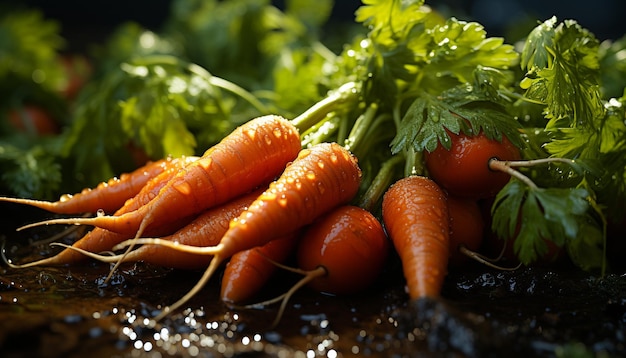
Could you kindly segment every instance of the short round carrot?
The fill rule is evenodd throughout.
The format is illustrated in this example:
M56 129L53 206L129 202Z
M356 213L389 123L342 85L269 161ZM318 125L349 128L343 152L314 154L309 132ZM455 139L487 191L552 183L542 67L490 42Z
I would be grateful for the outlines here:
M353 294L363 290L374 283L382 271L389 252L389 245L387 237L380 222L368 211L359 207L348 205L342 205L326 213L314 221L306 230L303 236L299 241L297 251L297 260L299 269L294 269L280 265L281 267L304 275L305 276L283 295L252 306L265 305L280 301L282 302L273 325L278 323L289 299L297 290L306 285L318 291L333 294Z
M148 163L132 172L121 174L120 176L99 184L94 188L85 189L75 195L67 194L63 195L59 200L53 202L30 199L4 197L0 197L0 201L28 205L59 214L94 213L100 211L107 213L112 213L122 207L125 202L137 194L150 179L155 177L164 171L170 168L180 168L182 164L189 160L193 160L194 157L185 157L181 158L168 158Z
M249 300L261 290L277 269L276 263L283 263L289 257L296 245L297 241L295 232L274 240L273 240L262 246L239 252L233 255L225 268L222 278L220 296L223 302L230 304L239 304Z
M92 225L116 232L141 236L146 228L155 223L162 222L199 213L206 209L226 202L231 199L247 192L279 175L288 163L296 157L301 147L299 135L296 128L284 118L272 115L256 118L239 127L213 147L205 152L203 156L183 169L169 181L152 201L135 211L121 215L86 218L54 219L25 226L19 229L46 224L75 224Z
M382 213L384 224L388 233L401 260L410 298L414 299L422 297L439 297L446 273L449 255L449 213L445 193L431 180L425 177L417 176L411 176L399 180L388 189L383 198Z
M449 262L450 266L460 266L469 260L468 252L477 252L482 244L485 224L478 201L470 198L448 195L447 198L449 212L450 228L450 258Z
M229 229L217 246L200 248L173 244L167 240L151 239L130 240L135 243L148 244L163 244L180 250L202 254L214 255L209 266L197 284L184 296L170 307L166 307L160 315L154 319L158 320L167 315L169 311L177 308L198 292L211 277L222 262L238 252L261 246L276 238L294 231L307 225L327 211L352 199L356 194L360 185L361 171L354 156L343 147L335 143L321 143L310 148L302 150L296 159L290 163L280 177L269 186L239 217L232 220Z
M359 207L347 205L336 208L317 220L307 231L300 241L297 252L297 259L299 268L309 272L309 278L308 286L320 292L335 294L351 294L362 290L371 285L381 272L388 255L389 247L388 240L380 222L370 212Z

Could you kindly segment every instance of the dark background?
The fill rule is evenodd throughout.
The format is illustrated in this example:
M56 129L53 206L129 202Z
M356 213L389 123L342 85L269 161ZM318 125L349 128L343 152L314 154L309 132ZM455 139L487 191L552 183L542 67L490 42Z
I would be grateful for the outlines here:
M577 20L580 24L594 33L600 40L621 38L626 32L626 23L623 18L626 11L626 1L622 0L445 0L426 0L427 4L441 11L448 16L455 16L460 19L478 21L487 29L489 36L504 36L509 39L517 33L523 35L538 21L543 21L555 14L560 21L569 18ZM41 8L46 16L59 20L62 24L62 33L73 47L85 42L97 42L112 30L116 25L129 20L135 21L150 29L157 30L168 12L171 0L55 0L0 0L0 4L7 7L16 6ZM337 0L333 14L333 20L354 21L354 11L361 5L361 0ZM277 6L282 7L285 1L273 1Z

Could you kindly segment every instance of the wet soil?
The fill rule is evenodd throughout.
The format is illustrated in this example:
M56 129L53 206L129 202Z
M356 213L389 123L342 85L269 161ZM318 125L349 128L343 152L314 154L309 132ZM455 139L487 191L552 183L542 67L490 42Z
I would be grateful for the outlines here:
M147 320L160 312L161 307L176 302L196 281L202 273L166 269L140 263L125 265L105 284L110 265L92 262L74 266L13 269L4 265L0 267L0 356L5 357L143 357L186 356L289 357L331 357L356 355L374 357L448 356L453 357L525 356L546 357L624 356L626 341L626 275L614 272L601 278L578 270L567 264L502 271L473 264L463 270L452 270L448 275L441 300L409 301L405 294L397 259L392 257L389 267L377 285L367 292L349 297L335 297L302 290L292 298L278 327L270 327L277 310L275 306L259 309L228 308L219 301L219 277L213 280L181 310L154 324ZM7 256L26 260L52 254L57 250L46 245L29 246L28 242L50 235L50 228L21 237L3 228ZM290 274L280 274L258 299L279 294L296 279Z

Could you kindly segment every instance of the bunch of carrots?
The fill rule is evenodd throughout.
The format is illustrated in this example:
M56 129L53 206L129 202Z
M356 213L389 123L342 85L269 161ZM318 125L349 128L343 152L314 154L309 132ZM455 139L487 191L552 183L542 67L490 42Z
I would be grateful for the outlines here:
M4 201L35 206L58 214L99 213L94 217L59 218L26 225L21 230L40 225L61 224L94 226L93 230L55 256L28 263L5 262L15 268L42 265L68 265L88 257L113 264L112 273L124 262L144 261L174 269L205 269L197 284L179 300L163 310L154 320L159 320L187 302L223 267L221 299L231 305L250 304L277 268L292 270L304 276L285 294L257 304L282 302L281 313L292 293L304 286L332 294L350 294L366 288L381 275L392 246L402 263L408 298L439 298L449 266L463 264L468 256L491 265L493 260L479 253L491 217L510 233L524 230L508 218L526 214L541 215L556 206L564 210L547 216L544 226L562 217L573 223L586 219L587 211L601 212L586 188L557 188L561 191L544 191L516 167L535 167L556 162L574 167L574 160L551 156L522 160L523 130L514 117L500 111L489 90L500 88L486 80L475 86L456 85L436 95L411 87L419 84L417 79L405 82L411 73L394 73L367 51L385 49L361 41L357 49L348 51L344 62L337 60L338 68L356 62L355 68L368 70L359 78L351 66L346 77L337 69L339 84L327 96L290 121L279 115L265 115L246 122L198 157L165 158L94 188L52 203L18 198L0 198ZM377 7L364 6L360 15L372 28L369 41L390 41L391 16L378 18ZM410 25L433 16L427 11L422 20L411 18L415 14L397 2L388 2L394 16ZM510 47L483 39L477 30L475 40L501 49L504 60L502 72L515 60ZM545 252L540 238L524 245L532 254ZM460 24L455 20L426 35L436 36L441 30L452 31ZM499 195L509 185L509 194L524 185L532 194ZM469 71L478 79L489 72L481 65ZM562 236L572 240L578 233L567 227ZM294 257L298 267L285 266L288 257ZM392 47L388 55L404 53ZM451 83L472 77L464 74ZM498 218L495 207L506 214ZM506 242L516 244L514 234ZM353 56L361 50L363 58Z
M482 237L482 228L469 232L455 228L454 224L478 209L457 204L469 201L449 193L458 189L432 166L432 171L445 188L425 176L412 175L398 180L389 187L379 182L389 183L391 168L400 161L392 159L371 187L385 187L382 202L382 222L371 212L380 195L370 194L360 195L361 205L355 205L362 177L357 158L342 145L324 142L303 148L298 128L293 124L303 122L302 118L290 121L274 114L256 118L239 127L200 157L169 158L149 163L133 172L73 195L64 195L57 203L15 198L1 198L5 201L30 205L59 214L98 212L94 217L52 219L27 225L18 230L46 224L69 224L92 225L94 229L55 256L28 263L17 264L6 261L15 268L43 265L69 265L87 257L115 264L111 273L123 262L142 261L177 269L206 269L205 273L195 286L178 301L166 308L154 319L159 320L197 293L225 262L221 296L224 302L231 304L249 303L268 281L275 270L280 267L303 274L304 278L287 293L262 304L282 301L281 313L290 295L305 284L319 291L335 294L349 294L368 288L379 276L387 260L390 238L401 259L410 298L438 297L450 262L458 253L457 247L476 247ZM475 182L483 186L459 189L483 196L490 195L506 183L501 174L485 167ZM485 163L498 156L505 160L516 159L520 155L508 142L489 141L499 153L486 152ZM285 267L282 263L293 254L297 258L298 268ZM458 182L466 185L471 178L465 178ZM443 163L442 159L425 163ZM452 150L440 153L451 156ZM112 256L101 252L118 252Z
M439 297L449 266L462 264L470 257L492 266L492 260L479 254L489 218L480 203L493 203L498 193L513 177L531 186L532 181L514 168L518 166L537 165L537 161L522 161L520 151L503 133L499 139L488 138L482 131L475 135L448 132L450 148L440 145L432 151L414 152L384 153L383 159L369 157L376 145L388 146L386 131L377 131L393 117L378 113L379 107L373 103L357 118L341 144L318 135L321 127L332 122L334 111L342 105L360 103L362 92L359 83L349 82L294 119L288 120L278 115L265 115L246 122L199 156L161 159L74 195L64 195L56 202L4 197L0 201L30 205L59 214L98 213L92 217L64 217L30 224L17 229L24 230L35 226L57 224L94 226L92 230L70 246L54 243L66 248L57 255L32 262L14 263L5 258L9 266L17 268L45 265L68 265L88 257L113 264L111 274L124 262L143 261L175 269L205 269L204 273L195 286L153 319L158 321L187 302L223 267L221 298L226 304L254 306L282 302L277 321L292 293L304 286L330 294L351 294L367 288L377 280L384 268L392 245L401 260L408 296L412 299ZM263 302L251 303L278 267L304 275L287 293ZM289 257L295 257L298 267L284 266ZM412 169L407 175L406 164L412 162Z

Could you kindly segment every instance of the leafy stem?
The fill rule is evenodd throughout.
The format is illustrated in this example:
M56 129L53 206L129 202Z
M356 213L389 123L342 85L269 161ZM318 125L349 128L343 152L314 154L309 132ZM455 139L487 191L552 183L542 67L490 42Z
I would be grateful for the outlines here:
M315 104L292 120L292 124L298 128L301 133L305 131L324 119L328 114L334 110L337 106L356 99L360 92L360 86L355 82L350 82L343 85L323 99Z
M405 158L401 155L395 155L383 163L380 169L365 193L361 197L357 205L364 209L371 211L387 189L396 175L396 167L403 162Z

